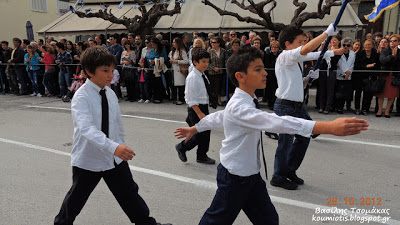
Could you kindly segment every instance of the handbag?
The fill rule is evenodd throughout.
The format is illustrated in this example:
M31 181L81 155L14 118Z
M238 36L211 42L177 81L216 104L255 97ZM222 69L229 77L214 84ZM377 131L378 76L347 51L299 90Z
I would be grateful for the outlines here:
M381 93L383 90L384 89L386 80L381 79L373 80L369 79L365 79L364 81L363 79L363 83L364 89L365 91L373 94L377 93Z
M188 74L189 68L189 64L179 64L180 72L182 75L187 76ZM178 60L183 60L183 58L181 54L181 53L180 51Z
M391 84L393 86L400 86L400 77L397 77L393 76Z

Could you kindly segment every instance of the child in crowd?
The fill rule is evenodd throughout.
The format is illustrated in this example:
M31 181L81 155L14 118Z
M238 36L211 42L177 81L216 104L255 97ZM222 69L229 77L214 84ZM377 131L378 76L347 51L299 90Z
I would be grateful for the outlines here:
M143 58L141 58L139 62L138 75L139 73L138 80L140 91L140 100L137 102L142 103L149 103L150 101L149 91L148 86L148 79L147 72L148 74L147 64L146 60Z
M210 54L205 49L197 48L192 51L193 56L192 57L194 68L190 73L186 79L185 92L185 100L188 106L188 114L186 121L189 126L193 126L209 113L208 105L211 103L212 107L216 109L217 103L212 94L208 78L204 73L208 69L210 58ZM181 161L185 162L187 161L186 152L192 149L196 146L198 146L197 153L197 163L215 164L215 160L208 157L207 153L209 149L210 135L210 131L205 131L197 134L190 140L188 142L182 141L175 146Z
M85 82L87 77L86 76L83 70L81 70L79 74L80 75L74 74L74 80L71 85L68 89L72 92L76 92Z
M123 126L117 97L109 87L111 81L114 76L113 71L117 63L114 55L105 48L100 46L95 46L86 50L81 59L82 68L88 78L85 84L76 92L71 104L71 109L74 128L74 138L71 159L73 178L73 183L62 204L59 214L55 217L54 224L72 224L93 191L102 178L132 223L139 225L161 225L155 219L149 216L149 210L146 203L138 193L138 186L134 181L127 161L132 159L135 154L133 150L124 144L124 138L125 134Z
M120 79L120 75L117 69L115 69L113 70L114 76L111 82L110 86L111 88L115 93L118 99L122 99L122 93L120 87L119 81Z
M262 111L258 109L258 102L254 92L258 89L263 89L266 85L266 77L267 73L264 69L262 51L253 47L241 47L227 62L228 74L233 83L238 87L224 110L213 113L203 118L199 123L189 128L178 128L174 134L179 138L185 138L189 142L191 137L197 133L216 128L223 128L225 136L220 153L221 163L218 167L217 179L218 187L214 199L200 221L200 225L209 224L232 224L242 209L253 224L262 224L275 225L279 224L278 214L270 199L265 182L260 175L260 167L259 150L261 131L302 135L308 138L312 133L325 134L331 134L340 136L357 134L367 129L368 125L365 120L353 118L341 118L328 122L317 122L289 116L280 116Z
M34 89L34 93L33 93L29 96L34 96L41 97L43 96L39 93L38 78L38 72L40 68L38 64L39 64L39 60L41 59L38 53L36 53L32 45L28 45L27 48L27 52L24 57L24 63L26 66L26 70L31 81Z

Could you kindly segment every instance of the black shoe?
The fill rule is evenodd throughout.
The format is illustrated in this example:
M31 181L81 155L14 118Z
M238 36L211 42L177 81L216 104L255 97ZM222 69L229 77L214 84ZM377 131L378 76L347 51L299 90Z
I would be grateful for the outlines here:
M297 184L290 181L286 179L283 181L279 181L274 177L273 177L270 182L271 185L276 187L280 187L285 189L288 190L296 190L298 186Z
M339 114L343 114L343 110L339 109L338 109L335 111Z
M288 179L294 183L299 185L303 185L304 184L304 180L300 178L295 174L291 174L293 175L289 175L288 178Z
M208 157L204 158L198 159L196 160L198 163L209 164L215 164L215 160Z
M175 147L176 151L177 150L179 158L182 162L186 162L187 161L186 152L184 151L182 151L178 148L179 144L176 144Z
M159 223L156 223L156 225L173 225L170 223L163 224Z
M395 117L400 117L400 112L397 112L395 115Z
M314 134L310 136L312 137L311 138L315 139L316 138L321 134Z

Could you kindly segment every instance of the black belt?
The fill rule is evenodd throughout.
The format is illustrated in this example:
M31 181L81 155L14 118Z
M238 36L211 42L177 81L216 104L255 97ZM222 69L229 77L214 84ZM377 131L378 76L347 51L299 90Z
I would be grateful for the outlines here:
M303 105L303 102L299 102L283 99L281 99L277 98L275 102L275 103L284 105L288 105L301 106Z

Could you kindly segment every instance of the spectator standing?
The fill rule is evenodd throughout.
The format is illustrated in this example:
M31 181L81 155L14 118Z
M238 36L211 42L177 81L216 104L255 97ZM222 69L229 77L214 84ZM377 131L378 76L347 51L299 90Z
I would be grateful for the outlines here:
M147 63L145 59L143 58L142 57L139 61L139 65L138 70L139 77L138 79L140 91L140 97L141 99L137 102L142 103L149 103L150 101L150 96L148 86L148 78L147 73L148 75Z
M378 99L378 104L379 108L376 114L377 117L381 117L383 113L383 103L385 98L387 98L387 103L384 116L387 118L390 118L390 110L395 98L399 98L399 87L391 85L393 77L400 77L400 72L390 72L389 74L385 73L380 73L384 76L380 76L380 79L386 80L385 85L383 92L375 95ZM400 35L395 35L390 36L390 44L389 48L383 48L380 54L380 62L383 70L388 71L400 71L400 51L398 47L400 43Z
M352 42L351 38L345 38L342 42L342 46L344 50L343 54L338 62L337 68L336 79L336 90L335 94L336 100L335 99L336 105L335 107L338 114L343 114L343 109L346 102L348 110L351 105L351 101L353 97L353 90L352 86L351 75L354 69L354 65L356 56L356 54L351 50Z
M9 65L5 66L0 66L0 72L3 79L5 91L5 93L12 93L15 88L13 85L9 75ZM1 57L0 55L2 63L7 63L8 61L11 57L12 50L13 49L9 48L9 43L6 41L2 41L1 44L2 48ZM17 85L17 81L15 81L16 83Z
M334 109L335 86L337 65L339 60L341 57L340 55L336 55L330 59L322 61L320 68L322 70L328 70L326 71L320 71L319 82L318 93L319 91L319 102L320 106L319 113L329 114L330 111ZM329 50L336 50L340 48L341 35L337 35L333 36L329 45ZM321 45L320 50L322 49L323 45ZM330 61L330 63L327 62Z
M39 60L40 58L39 54L36 53L32 45L28 45L27 48L27 52L24 57L24 63L26 66L26 70L30 79L31 80L34 92L29 96L33 96L41 97L43 96L39 93L38 80L38 70L41 68L36 64L39 64Z
M15 88L14 94L28 95L29 93L28 87L27 84L27 75L25 70L24 65L13 65L10 69L10 76L13 76L12 81L13 79L13 84ZM11 58L8 61L9 63L22 64L24 63L24 59L25 53L24 48L23 50L21 46L22 42L19 38L15 38L13 39L14 49L11 54ZM21 88L21 94L19 91L18 83L20 84ZM14 82L19 81L16 83Z
M240 47L240 43L241 43L239 39L238 38L234 38L230 43L231 48L226 51L225 61L226 59L225 66L226 64L226 63L230 57L231 56L238 51ZM229 76L227 76L227 78L223 81L225 84L225 86L227 82L226 79L228 79L228 88L229 98L231 98L234 92L236 87L235 86L229 78Z
M72 69L70 65L73 61L72 57L65 49L65 45L60 42L56 44L56 51L58 52L57 56L57 60L56 62L58 65L60 70L59 73L59 82L60 92L59 96L60 98L64 96L65 95L67 91L66 86L67 88L71 86L72 70Z
M182 40L179 38L174 38L172 45L172 49L169 55L170 60L169 60L172 65L173 73L173 82L172 97L173 103L177 105L181 105L183 104L185 100L184 101L185 82L188 71L185 71L185 74L182 74L181 65L187 66L186 68L188 69L188 65L189 63L186 50L184 48Z
M116 36L115 35L111 35L109 39L110 41L111 46L107 48L116 58L117 62L119 62L121 60L121 56L123 49L117 42Z
M377 79L377 72L358 72L353 74L352 81L353 79L353 86L355 90L355 114L358 115L362 114L363 115L367 115L371 104L372 97L372 93L367 92L363 87L363 83L370 79L374 80ZM366 40L364 43L364 48L356 54L355 66L355 70L368 70L375 71L380 69L379 55L374 48L373 40ZM360 110L361 94L363 95L362 99L361 112Z
M213 37L211 40L212 48L208 50L208 51L210 55L210 62L208 70L208 78L210 82L210 85L212 92L214 96L217 100L218 105L222 106L221 97L221 93L223 85L223 82L226 75L224 70L225 66L225 49L220 48L220 45L221 41L219 37Z
M136 97L137 87L137 78L136 78L133 66L134 66L134 62L136 61L136 57L135 52L131 50L131 46L129 41L127 41L122 45L124 45L125 51L123 51L120 61L120 63L122 66L122 71L126 88L127 92L127 97L126 101L128 101L132 102L136 101L137 95Z
M278 85L277 80L275 72L275 67L276 61L281 51L280 47L279 42L275 41L272 41L270 45L271 52L265 54L264 59L264 67L266 67L268 72L265 91L264 92L263 100L264 102L268 102L268 108L272 111L276 100L275 92L278 87Z
M43 53L43 57L41 61L41 62L45 64L45 72L43 82L49 93L48 93L47 97L51 97L55 95L54 83L55 71L55 67L51 64L55 64L56 55L54 54L54 50L49 44L45 44L47 45L42 46Z
M166 82L164 73L167 71L167 67L165 64L169 62L169 60L166 52L162 45L160 40L157 38L151 38L151 42L152 48L149 54L149 64L150 68L154 69L153 71L153 75L154 75L152 83L153 95L153 103L161 103L163 98L163 94L165 91L166 86Z
M360 52L361 48L361 41L359 39L355 39L357 40L354 40L352 48L353 51L357 54L359 50Z

